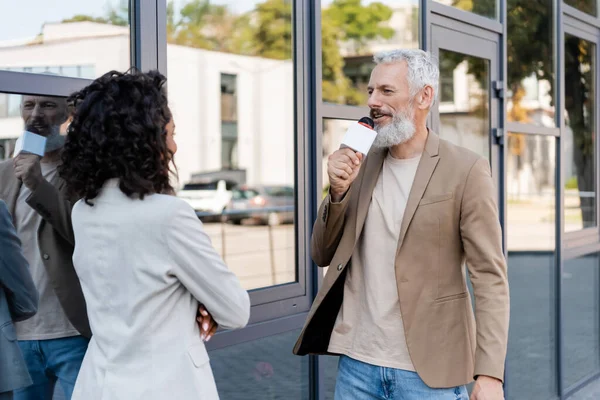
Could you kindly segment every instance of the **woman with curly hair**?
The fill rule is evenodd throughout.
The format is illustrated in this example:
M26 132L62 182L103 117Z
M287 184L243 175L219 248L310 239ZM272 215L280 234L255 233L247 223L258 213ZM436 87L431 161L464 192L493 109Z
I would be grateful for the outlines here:
M99 78L87 87L71 96L75 110L62 155L60 173L70 190L81 199L73 206L72 217L76 244L73 260L84 294L93 335L75 386L72 400L108 400L219 399L208 357L196 320L198 304L203 304L216 323L225 328L241 328L248 323L250 305L248 295L214 249L200 221L188 204L174 196L170 180L171 165L177 148L173 138L175 127L163 85L166 80L160 73L120 73L112 71Z

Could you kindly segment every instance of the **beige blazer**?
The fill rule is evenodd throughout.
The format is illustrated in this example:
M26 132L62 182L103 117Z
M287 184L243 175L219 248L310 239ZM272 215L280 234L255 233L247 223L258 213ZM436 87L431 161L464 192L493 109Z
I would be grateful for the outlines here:
M407 344L412 361L417 372L428 386L439 388L466 384L479 374L503 379L509 324L509 293L506 263L502 248L502 236L497 207L497 191L491 175L488 161L472 152L443 140L430 131L408 200L402 223L395 263L396 279ZM375 149L367 156L357 178L341 203L331 203L329 196L322 202L312 236L312 256L317 266L330 266L314 302L303 330L294 348L294 354L327 354L330 337L343 297L345 276L362 230L375 185L387 151ZM475 316L466 282L466 270L470 275L475 297Z

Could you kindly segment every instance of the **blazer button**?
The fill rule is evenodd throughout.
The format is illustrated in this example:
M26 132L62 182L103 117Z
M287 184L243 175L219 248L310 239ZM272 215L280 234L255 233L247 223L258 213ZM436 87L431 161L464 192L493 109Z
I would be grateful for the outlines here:
M340 271L343 269L343 264L340 264L337 266L337 270Z
M45 260L49 260L49 258L50 258L48 254L43 254L43 259Z

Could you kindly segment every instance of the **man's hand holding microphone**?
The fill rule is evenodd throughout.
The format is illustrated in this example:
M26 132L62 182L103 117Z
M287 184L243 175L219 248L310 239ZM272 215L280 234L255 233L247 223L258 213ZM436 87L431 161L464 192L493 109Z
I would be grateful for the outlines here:
M330 194L332 202L336 203L341 201L358 175L363 159L368 152L376 136L376 132L373 129L374 124L371 118L363 117L358 122L350 126L343 139L341 148L337 150L328 157L328 173L330 184Z
M364 155L349 148L342 148L331 154L328 159L328 173L330 184L330 193L332 202L340 202L344 197L351 185L358 175Z

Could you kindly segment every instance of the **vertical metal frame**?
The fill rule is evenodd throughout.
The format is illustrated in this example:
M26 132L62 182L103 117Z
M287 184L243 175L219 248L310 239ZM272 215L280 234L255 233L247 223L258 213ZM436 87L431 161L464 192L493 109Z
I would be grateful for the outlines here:
M133 33L133 45L132 47L133 61L132 65L144 72L152 70L158 69L158 60L161 55L166 62L166 54L159 54L158 47L158 21L162 19L166 25L166 1L162 1L165 3L165 11L163 15L159 15L158 10L158 3L162 0L147 1L149 0L132 0L132 8L131 29Z
M556 319L555 324L556 346L556 374L558 395L561 400L564 394L564 374L562 370L564 349L563 333L562 295L563 287L562 282L564 245L563 241L564 223L564 197L565 191L563 181L563 157L564 145L563 134L565 127L564 114L562 110L564 103L564 40L563 23L562 0L555 0L555 21L554 34L555 46L554 51L555 85L555 114L556 124L562 135L557 139L556 154L556 174L555 181L556 185L555 196L556 211L555 220L555 280L555 311Z
M503 145L498 146L498 170L499 174L498 185L499 198L498 202L499 212L499 217L502 228L502 244L505 258L508 264L507 231L507 218L508 212L507 197L507 175L506 171L507 165L507 149L508 133L507 129L506 96L499 99L500 105L499 110L498 123L504 139ZM498 13L499 21L502 26L502 32L500 38L498 59L499 65L499 78L504 84L504 88L508 88L507 58L508 60L507 45L507 31L508 21L507 0L498 0ZM509 368L505 360L503 385L505 392L510 383L507 371Z
M311 186L314 194L310 199L310 222L314 221L317 217L322 188L322 165L321 161L323 129L323 115L324 117L322 94L322 43L321 0L304 0L309 23L309 34L307 38L308 52L312 61L307 67L311 78L309 82L310 90L307 99L308 104L312 105L311 109L312 113L310 136L312 140L310 150L313 156L312 163L312 177ZM320 361L322 356L310 356L310 400L325 399L325 376ZM312 281L311 290L311 303L316 296L323 280L323 270L317 267L309 256ZM312 226L306 233L312 233Z

